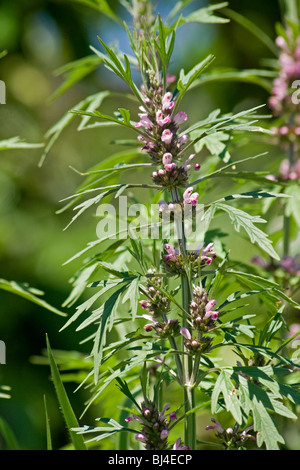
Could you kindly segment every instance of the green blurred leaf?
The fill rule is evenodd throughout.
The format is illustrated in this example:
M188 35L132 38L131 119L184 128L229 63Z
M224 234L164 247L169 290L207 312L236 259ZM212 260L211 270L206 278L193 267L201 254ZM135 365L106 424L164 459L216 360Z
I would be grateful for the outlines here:
M277 56L278 54L278 48L269 36L260 28L254 23L250 20L242 15L230 9L226 8L222 12L224 15L238 23L250 32L269 48L270 51Z
M227 6L229 2L224 2L217 4L208 6L194 11L185 17L181 17L180 24L193 22L206 23L227 23L230 21L226 18L220 17L213 14L214 11L219 10Z
M71 62L61 67L55 71L54 75L57 76L63 75L64 79L63 83L56 89L49 99L51 101L56 99L85 77L91 73L100 65L104 62L104 60L96 56L91 55Z
M11 429L10 427L5 420L0 417L0 433L4 440L7 446L7 450L18 450L20 449L16 437L14 433Z
M179 91L179 94L176 101L175 108L177 107L183 96L188 89L192 84L207 67L212 63L215 58L211 53L202 61L195 66L186 74L183 69L181 69L178 82L177 83L177 87Z
M68 0L77 3L81 3L90 7L97 10L107 16L114 21L122 25L122 22L114 12L107 1L108 0Z
M52 443L51 431L50 427L50 423L48 413L46 398L45 394L44 396L44 406L45 412L46 430L47 446L47 450L53 450Z
M44 295L44 293L37 289L29 287L27 284L18 283L14 281L8 281L0 278L0 288L7 291L20 296L48 310L52 312L61 316L66 316L66 313L63 312L52 306L45 301L36 296Z
M82 437L82 436L73 431L73 428L77 428L79 425L76 417L70 403L60 376L59 371L57 366L51 349L49 339L46 335L47 348L50 364L51 374L57 395L58 400L70 435L75 450L86 450L86 446Z
M18 137L14 137L9 139L0 141L0 151L2 150L15 149L29 149L40 148L44 146L44 144L40 143L39 144L29 143L23 141Z
M269 93L271 93L272 87L272 83L273 79L277 76L275 72L267 70L252 69L246 70L239 70L217 69L207 74L203 74L190 86L193 88L212 82L237 81L239 82L252 83L262 87Z
M120 296L125 290L129 284L126 284L113 293L105 303L101 309L101 313L100 324L95 337L94 344L92 351L92 355L94 359L94 381L97 385L99 374L99 368L102 360L103 354L103 350L104 344L106 340L106 327L108 320L114 309L116 304L119 300Z

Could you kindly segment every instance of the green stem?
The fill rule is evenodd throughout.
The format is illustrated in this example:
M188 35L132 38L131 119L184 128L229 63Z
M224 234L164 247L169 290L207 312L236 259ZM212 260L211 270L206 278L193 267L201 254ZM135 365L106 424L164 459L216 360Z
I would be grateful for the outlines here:
M192 379L193 375L193 357L188 354L183 354L183 393L185 417L184 430L185 435L184 439L185 445L189 446L191 450L196 450L196 416L195 412L187 414L187 413L195 407L195 391L194 384ZM182 308L187 312L189 311L189 307L191 300L191 288L188 270L181 275ZM182 257L187 260L187 252L183 216L179 227L180 222L176 219L177 227L178 240ZM172 201L176 203L180 201L177 187L171 191ZM186 315L183 315L183 322L182 324L183 328L188 328L188 324ZM185 350L184 340L182 337L182 343L181 345L183 353Z
M283 245L283 254L285 255L289 255L290 253L290 249L291 229L291 217L286 215L284 212L283 230L284 234ZM294 145L293 143L290 143L288 151L288 158L290 166L293 165L294 161L295 150Z

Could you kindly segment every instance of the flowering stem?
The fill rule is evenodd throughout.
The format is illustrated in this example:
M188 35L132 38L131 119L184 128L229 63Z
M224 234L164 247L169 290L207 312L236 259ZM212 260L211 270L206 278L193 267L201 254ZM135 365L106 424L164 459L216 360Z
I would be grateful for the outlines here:
M175 352L175 362L176 362L178 374L179 381L182 386L184 385L184 377L182 363L179 354L175 351L178 351L177 345L174 337L171 336L169 339L171 345ZM162 317L163 321L167 322L167 318L166 315L162 315Z
M196 447L196 417L195 413L187 413L195 407L195 391L193 383L192 385L193 365L193 360L192 356L188 354L184 354L183 359L183 393L185 413L186 414L184 432L185 432L185 444L189 446L194 451ZM181 276L182 308L188 313L191 300L191 293L190 280L187 272L184 272ZM181 222L181 227L177 226L177 231L180 249L183 256L187 261L187 251L184 224L183 219ZM179 198L178 189L176 188L171 191L172 202L179 202ZM188 324L186 315L183 315L183 328L188 328ZM185 348L184 343L184 338L182 338L182 352ZM179 224L178 219L175 223Z

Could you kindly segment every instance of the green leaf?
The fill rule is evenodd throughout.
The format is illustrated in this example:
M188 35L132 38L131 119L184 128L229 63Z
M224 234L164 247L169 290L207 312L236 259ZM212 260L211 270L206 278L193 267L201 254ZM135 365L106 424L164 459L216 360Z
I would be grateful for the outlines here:
M47 407L46 397L44 394L44 406L45 412L46 428L47 446L47 450L53 450L51 432L49 419Z
M49 339L46 335L47 348L50 364L51 374L54 384L60 406L73 444L75 450L86 450L86 446L82 437L71 429L75 428L79 426L77 419L74 413L67 395L63 384L51 349Z
M266 221L259 216L252 216L241 210L225 204L221 203L212 204L217 210L221 210L227 212L231 220L236 231L239 232L242 227L245 230L249 237L252 243L257 243L259 247L267 253L273 258L278 260L280 259L278 255L272 246L272 243L264 232L256 227L254 224L257 223L265 223Z
M103 355L103 349L106 338L106 327L108 320L114 309L116 304L119 300L120 295L124 292L128 285L126 284L113 293L105 302L101 314L101 318L99 327L97 331L92 352L92 355L94 359L94 381L97 385L99 374L99 369Z
M51 96L49 100L51 101L56 99L85 77L91 73L100 65L105 61L99 57L92 55L73 61L68 63L56 70L54 73L55 76L64 76L64 80L61 85L57 88Z
M260 448L264 442L265 443L267 450L279 450L278 443L284 444L284 439L279 433L276 425L272 417L267 410L274 411L276 408L280 411L280 404L277 408L277 401L273 399L271 394L269 394L264 390L256 385L252 382L240 376L237 377L239 381L242 406L244 407L245 415L248 415L251 410L253 414L254 428L257 433L257 444Z
M227 335L230 331L230 337L232 337L232 335L236 336L240 334L246 335L247 336L251 338L254 338L254 334L253 330L255 329L255 326L244 324L239 323L239 321L244 320L250 320L248 319L256 316L254 315L246 315L241 317L240 317L233 320L225 323L221 323L216 329L221 329L227 333Z
M99 182L97 178L97 174L106 172L112 175L114 171L120 171L126 165L123 163L134 159L140 155L140 149L132 149L125 151L116 153L104 159L98 164L89 169L87 173L83 173L83 176L87 175L87 176L77 189L77 194L71 197L75 199L73 199L55 213L61 213L73 206L77 201L81 199L83 189L91 188ZM116 168L111 168L109 167L115 164ZM106 174L100 180L106 178ZM120 185L117 186L119 189Z
M185 17L181 19L181 24L193 22L206 23L228 23L228 19L217 16L212 13L215 11L221 9L227 6L229 2L223 2L215 5L211 5L207 7L201 8L191 13Z
M195 152L198 153L204 148L204 146L208 149L211 155L216 155L220 158L226 163L228 163L232 160L229 152L227 148L228 146L228 142L231 137L227 134L223 132L215 132L204 137L195 144ZM197 136L197 132L191 134L192 139L195 139Z
M191 85L191 88L194 88L198 86L204 85L208 83L222 81L251 83L259 86L266 90L269 93L271 93L272 87L272 81L276 76L276 72L271 71L267 70L252 69L246 70L242 70L214 69L211 73L203 74Z
M14 433L6 422L5 420L0 417L0 433L5 442L7 446L7 450L19 450L20 448Z
M58 315L62 316L66 316L67 314L50 305L50 304L43 300L38 297L45 294L43 292L37 289L29 287L27 284L18 283L14 281L8 281L0 278L0 288L7 291L20 296Z
M81 3L95 9L101 13L102 13L117 23L122 25L121 21L111 8L108 3L107 0L69 0L77 3Z
M73 109L69 112L75 115L79 115L91 117L98 119L104 119L102 120L107 121L110 123L114 123L119 125L125 127L129 128L137 132L137 130L131 123L131 122L116 118L115 117L103 114L98 111L92 111L94 112L87 111L83 111L79 109Z
M223 10L223 14L238 23L250 32L268 47L271 52L277 56L278 54L278 50L275 44L271 38L260 28L249 19L234 11L230 9L226 8Z
M218 203L224 201L228 201L238 199L255 199L270 198L283 197L285 198L290 197L283 193L275 193L258 189L259 190L255 190L243 193L225 196L226 197L221 198L213 203Z
M86 267L81 269L79 273L76 277L73 283L73 288L68 297L63 303L63 307L67 306L70 307L75 303L85 290L88 284L91 277L98 269L98 263L96 262Z
M213 414L217 412L218 406L218 400L221 393L223 395L227 411L229 411L237 422L240 424L242 423L242 416L241 407L238 396L238 392L235 388L233 384L231 379L232 371L231 369L227 370L226 368L222 369L216 382L213 391L211 401L211 409Z
M40 148L44 146L43 142L38 144L23 142L19 137L14 137L9 139L0 141L0 151L2 150L17 149L31 149Z
M295 301L289 297L283 292L281 290L280 286L276 283L269 280L253 274L243 272L241 271L229 270L226 272L234 274L235 277L240 280L251 288L256 287L271 288L275 298L279 299L283 299L293 306L294 308L299 309L300 305Z
M233 302L243 299L249 296L255 295L266 291L266 289L262 289L260 290L256 290L244 293L240 293L240 291L237 291L229 295L223 303L218 307L220 311L222 309Z
M140 295L139 286L140 282L139 278L137 278L133 280L128 288L126 293L123 297L123 303L125 303L128 299L130 303L132 319L135 320L136 318L137 311L138 307L138 302Z
M45 147L45 149L38 166L42 166L45 159L51 149L62 133L71 123L75 118L75 114L73 113L67 112L49 129L45 135L45 139L48 141ZM89 96L81 101L76 105L77 111L86 109L89 105L95 102L99 97L103 97L103 93L109 93L107 92L101 92Z
M267 153L263 153L234 162L232 162L217 170L196 180L191 183L189 183L189 187L191 185L195 185L209 179L216 177L222 176L223 173L228 169L235 166L250 160L254 160L263 156L267 155Z
M277 311L276 314L270 318L263 329L260 333L259 340L259 345L263 345L268 346L270 342L276 333L276 332L280 330L283 325L283 316L282 318L283 306L278 313Z
M185 73L183 69L180 72L179 81L178 79L177 87L180 93L176 101L180 100L183 95L191 85L208 66L213 62L214 58L214 56L210 54L209 56L195 66L186 74Z
M128 398L129 398L132 403L134 403L138 410L140 407L134 397L130 391L130 390L126 381L121 380L119 377L116 377L116 381L118 382L117 388Z
M144 104L141 94L139 90L133 81L131 76L131 72L130 65L128 57L124 53L125 68L113 49L106 45L102 39L98 35L98 38L106 52L108 57L105 58L105 63L107 67L124 81L128 85L139 100L141 102Z
M106 424L108 426L100 426L94 427L85 425L85 426L73 429L79 434L102 433L97 436L87 441L88 442L97 442L106 438L114 434L123 431L135 432L123 426L119 423L113 419L109 418L98 418L96 420Z
M85 301L80 305L76 308L76 312L69 319L66 323L61 329L60 331L61 331L66 328L72 323L76 321L83 312L88 311L97 300L103 295L111 289L115 287L119 284L125 281L122 279L113 280L109 279L111 280L101 281L101 282L102 289L101 289L95 294ZM98 286L101 283L97 283Z
M9 386L3 385L1 386L0 384L0 398L3 399L10 399L11 397L12 396L8 393L6 392L10 392L11 388Z

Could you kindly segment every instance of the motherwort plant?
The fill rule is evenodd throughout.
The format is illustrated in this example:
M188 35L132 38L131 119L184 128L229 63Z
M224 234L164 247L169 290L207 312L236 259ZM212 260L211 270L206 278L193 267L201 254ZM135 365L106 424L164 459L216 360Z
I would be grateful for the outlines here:
M176 76L170 75L169 68L178 29L191 22L226 23L225 19L213 13L225 3L199 9L184 16L181 9L190 2L177 2L165 21L150 8L150 2L143 0L123 1L122 5L132 14L133 26L120 22L127 32L133 55L124 54L99 38L104 53L94 48L96 65L103 64L126 83L132 94L119 96L120 105L114 114L108 115L98 111L104 99L115 96L114 92L102 91L86 98L60 120L48 133L47 153L66 126L75 118L81 117L79 129L123 128L136 136L135 140L120 140L116 130L117 144L131 145L131 149L105 158L100 152L100 163L84 174L88 176L74 196L69 196L65 209L78 202L72 222L93 205L99 205L104 198L128 197L133 203L145 198L157 207L157 222L160 238L140 237L138 224L129 217L130 227L124 239L124 225L115 233L104 233L68 261L88 256L72 281L74 287L64 306L73 306L81 296L87 296L62 328L77 322L77 331L89 330L85 344L92 343L86 368L74 356L64 369L78 367L78 381L92 390L87 409L100 402L105 417L97 418L100 425L80 426L71 418L70 432L75 448L79 436L83 436L86 445L101 446L105 437L114 448L136 449L138 445L151 450L195 450L201 445L197 443L201 413L206 410L232 424L224 427L214 418L216 435L225 449L244 449L247 442L274 450L285 444L275 420L275 414L287 419L296 419L296 407L300 402L300 393L292 382L295 363L286 355L279 331L283 325L282 315L285 304L299 305L286 294L277 283L251 273L247 267L247 258L239 266L231 263L216 216L223 213L238 233L242 229L249 239L275 260L280 259L267 235L256 226L264 220L237 207L238 202L285 196L259 188L243 193L225 194L217 183L223 176L236 178L237 165L259 157L232 159L229 146L240 134L268 132L256 124L255 113L257 108L224 115L218 109L203 117L200 105L196 103L199 121L189 125L189 111L184 106L185 94L201 82L201 74L215 60L211 54L187 72L181 69ZM50 365L67 424L71 411L65 400L62 383L49 345ZM198 247L191 247L185 224L185 214L191 225L201 220ZM107 2L102 1L98 8L120 24ZM120 393L115 401L116 386L125 396L122 409L118 408ZM140 82L133 81L133 69L140 72ZM130 100L133 109L123 107L124 100ZM116 176L129 178L116 183ZM212 199L217 188L220 197ZM205 158L205 148L210 155ZM239 360L232 359L232 352Z

